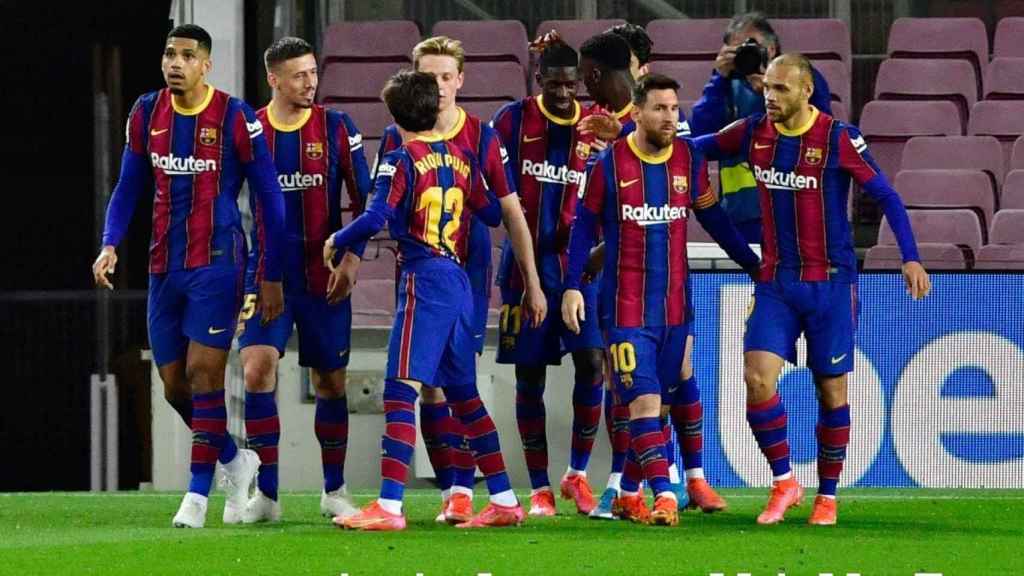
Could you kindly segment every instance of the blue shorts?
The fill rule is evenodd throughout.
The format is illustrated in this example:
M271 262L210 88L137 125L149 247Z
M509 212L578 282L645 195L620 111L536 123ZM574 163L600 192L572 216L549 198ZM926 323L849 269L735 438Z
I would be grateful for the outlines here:
M387 378L411 380L433 387L476 385L475 347L473 340L473 302L468 278L463 268L453 261L442 258L426 258L403 264L398 285L398 298L395 317L388 348Z
M766 351L774 353L794 364L797 362L796 342L801 333L805 334L807 345L807 365L814 374L823 376L844 374L852 371L854 366L854 334L856 329L858 310L856 284L826 281L822 282L776 281L757 283L749 309L744 338L744 351Z
M148 295L148 332L154 361L158 367L185 358L189 341L193 341L206 346L227 350L231 348L242 292L242 268L233 266L207 266L195 269L180 270L150 275Z
M604 343L599 326L597 310L597 300L598 282L591 282L583 287L585 310L585 321L581 323L581 331L578 335L569 330L560 317L562 290L546 291L548 312L540 327L535 328L530 325L521 308L522 292L502 287L502 304L499 326L499 343L496 360L499 364L534 365L560 365L563 354L589 349L604 349Z
M611 364L616 394L621 404L628 404L641 395L657 394L664 399L672 396L680 381L687 336L691 334L691 324L642 328L612 328L607 331L608 353Z
M244 348L256 345L272 346L283 356L294 325L298 328L299 365L329 372L348 366L352 318L350 297L335 305L328 304L326 297L310 294L304 290L286 293L284 310L280 316L266 326L261 324L262 315L257 306L258 291L252 286L247 286L247 292L239 319L239 347Z

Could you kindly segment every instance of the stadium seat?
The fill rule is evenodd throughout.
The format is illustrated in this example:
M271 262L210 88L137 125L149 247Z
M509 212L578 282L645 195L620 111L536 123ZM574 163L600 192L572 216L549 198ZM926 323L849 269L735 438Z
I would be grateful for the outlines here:
M525 98L527 93L526 89L524 72L522 66L515 62L466 62L464 66L465 81L457 96L460 101L503 100L513 101Z
M646 29L653 43L652 54L652 61L661 60L689 60L712 61L716 58L719 50L723 43L723 35L730 21L730 19L654 19L647 25Z
M1007 175L1003 184L999 205L1000 210L1014 209L1017 210L1024 209L1024 169L1019 169L1015 170L1011 170Z
M826 60L822 60L813 62L813 66L825 77L831 91L831 99L834 101L840 101L848 105L851 104L851 87L849 70L846 64L840 61Z
M680 108L684 113L687 119L687 120L691 120L693 107L696 104L696 100L680 100L679 103Z
M493 20L459 21L448 20L437 22L432 29L432 36L443 35L460 40L463 46L467 62L482 61L516 61L525 69L529 68L528 40L525 27L519 20Z
M987 174L979 170L959 170L927 169L925 170L904 170L898 173L895 179L894 186L907 208L930 209L966 208L975 212L980 217L983 239L987 234L987 226L991 224L996 207L996 193Z
M795 18L791 19L771 19L770 23L779 37L784 50L790 52L799 52L813 60L837 60L843 62L849 72L852 64L851 38L849 28L844 20L821 18Z
M850 120L848 109L846 105L842 102L836 101L831 102L832 113L833 117L841 121L845 122L849 122Z
M339 103L335 102L328 103L328 107L346 112L352 119L356 126L366 139L380 139L386 127L393 121L385 105L378 100L375 101Z
M975 87L970 64L965 61L951 60L914 60L890 59L882 62L876 78L875 91L875 98L883 100L947 100L956 103L962 128L966 129L970 112L976 101L979 90Z
M585 40L614 26L627 22L621 19L604 19L602 20L547 20L540 23L537 27L535 36L554 30L558 31L562 39L569 45L578 50Z
M1024 134L1015 141L1012 151L1011 161L1008 169L1024 169Z
M382 61L411 63L411 50L420 39L420 33L416 23L409 21L394 21L336 22L330 25L324 34L322 56L322 70L326 70L334 62Z
M1021 42L1021 38L1024 38L1024 17L1003 17L997 24L993 46L993 57L1024 57L1024 42Z
M989 269L1003 269L1024 270L1024 209L1004 209L996 213L989 236L991 242L979 250L976 268Z
M965 60L970 64L973 71L976 88L976 99L982 96L982 76L989 52L988 37L983 21L976 18L898 18L892 24L888 38L888 53L890 58L899 59L909 58L942 59L956 59Z
M1019 100L1024 99L1024 58L997 57L990 62L986 70L985 83L985 100Z
M998 191L1001 187L1005 172L1002 148L997 139L990 136L948 136L946 137L915 137L910 139L904 147L900 168L904 170L935 169L959 169L982 170L989 176L993 190Z
M930 136L957 135L961 133L956 107L953 103L939 101L927 102L873 101L865 104L860 121L860 127L866 139L870 144L872 155L885 174L892 177L899 169L904 147L908 140L915 136Z
M967 269L973 265L974 256L984 243L981 226L977 214L971 210L963 209L935 210L916 210L912 209L907 211L915 238L920 245L955 245L961 249ZM925 267L959 269L959 260L949 257L947 248L937 249L929 248L929 260L925 260L926 253L921 254ZM878 233L878 246L890 246L896 249L899 255L896 238L884 217ZM875 254L876 260L887 252L879 250Z
M950 243L930 243L918 242L918 251L923 266L930 271L943 270L962 270L967 269L968 263L963 251L957 245ZM884 245L880 244L872 247L866 252L864 263L864 270L901 269L903 262L899 247L895 245Z
M682 85L678 94L680 99L696 101L701 97L705 85L709 80L714 69L714 61L655 61L650 63L651 72L665 74L675 79Z
M388 326L392 324L395 308L395 281L393 277L389 279L360 279L352 291L353 326Z
M1024 132L1024 101L983 101L979 102L972 108L970 121L967 133L971 135L991 135L997 138L1002 144L1005 162L1009 164L1015 142Z
M393 241L384 240L380 241L373 241L367 245L359 270L359 281L373 279L394 281L396 277L397 260L396 256L397 250L396 245Z
M321 78L318 93L318 98L321 103L354 102L379 102L381 90L388 79L400 69L409 67L408 63L392 62L342 62L334 64L327 68Z

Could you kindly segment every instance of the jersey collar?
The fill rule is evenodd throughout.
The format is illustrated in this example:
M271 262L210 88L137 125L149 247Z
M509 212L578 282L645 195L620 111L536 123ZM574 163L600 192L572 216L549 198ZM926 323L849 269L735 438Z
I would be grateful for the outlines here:
M275 118L272 112L272 109L268 104L267 109L267 117L269 122L276 132L292 132L302 128L311 116L312 110L311 108L304 109L300 116L300 119L291 124L286 124Z
M631 100L625 107L618 111L613 113L613 117L617 120L621 120L624 117L631 112L634 106L633 102Z
M811 129L818 119L819 115L819 110L815 107L811 105L812 113L810 119L803 125L794 130L790 130L780 123L774 123L775 128L781 135L789 137L796 137L802 135Z
M557 125L566 126L570 126L574 125L579 121L581 113L581 107L578 101L574 101L574 114L571 119L563 118L557 116L550 112L545 106L543 102L543 95L538 95L536 99L540 112L550 121Z
M629 147L639 159L648 164L660 164L665 162L671 157L673 150L674 142L656 155L651 155L642 151L636 143L637 132L634 131L628 135L626 139Z
M206 84L207 92L202 102L194 108L186 108L179 106L172 94L171 101L174 110L179 114L189 116L198 115L206 109L212 100L215 90L212 85Z
M456 122L448 132L444 134L442 139L452 139L456 137L463 128L466 121L467 116L465 112L461 107L457 107L459 116Z

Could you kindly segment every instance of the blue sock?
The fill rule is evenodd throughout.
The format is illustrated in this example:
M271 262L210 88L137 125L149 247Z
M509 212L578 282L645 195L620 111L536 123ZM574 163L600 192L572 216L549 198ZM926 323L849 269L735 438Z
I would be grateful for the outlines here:
M226 430L227 415L224 400L224 390L218 390L210 393L193 395L193 403L192 422L193 426L189 491L207 497L211 489L215 466L218 456L224 449L229 437Z
M278 499L278 452L280 433L280 425L274 392L258 393L246 391L245 400L245 415L247 439L248 446L258 453L261 462L258 475L258 488L266 496L274 500Z
M344 483L344 464L347 451L348 429L348 415L347 398L343 396L339 398L325 398L317 397L316 401L315 422L315 433L321 447L322 466L324 477L324 492L331 492L340 488Z
M603 376L600 372L594 377L577 371L573 392L573 401L574 415L572 423L572 436L570 456L570 467L576 470L585 471L587 467L600 423L603 393Z

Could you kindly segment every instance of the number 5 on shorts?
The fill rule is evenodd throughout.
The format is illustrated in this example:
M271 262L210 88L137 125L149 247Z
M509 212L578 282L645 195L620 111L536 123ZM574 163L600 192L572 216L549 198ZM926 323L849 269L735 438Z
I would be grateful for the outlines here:
M258 294L252 293L254 294L247 294L245 297L242 308L239 315L236 331L236 335L241 334L244 330L244 326L247 321L253 317L256 311L256 307L258 298Z

